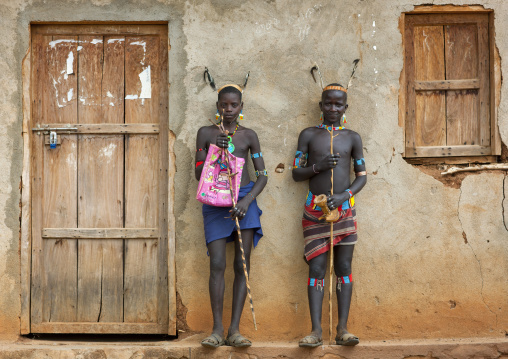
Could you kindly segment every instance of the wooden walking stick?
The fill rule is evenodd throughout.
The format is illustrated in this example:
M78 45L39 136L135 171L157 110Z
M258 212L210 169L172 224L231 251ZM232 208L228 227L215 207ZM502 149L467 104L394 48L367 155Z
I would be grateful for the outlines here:
M245 277L246 281L247 292L248 292L250 306L255 330L257 330L257 326L256 321L252 298L251 289L249 283L249 275L247 271L246 261L245 256L239 221L237 216L235 220L240 250L241 250L242 262ZM229 160L228 155L229 153L227 149L225 149L226 153L226 160L230 189L233 206L234 208L236 205L232 188L232 183L230 170L229 165Z
M332 220L330 223L330 252L329 256L330 260L329 271L329 278L330 282L329 293L329 343L332 344L333 324L332 300L333 294L333 271L334 249L333 226L334 222ZM329 129L330 135L330 154L333 155L333 124L330 131ZM331 168L331 193L333 196L333 168Z
M324 193L320 195L315 197L314 202L317 205L322 209L323 215L319 219L324 219L330 223L330 252L329 256L330 260L329 273L330 278L329 301L329 321L330 319L329 332L330 344L332 344L333 324L332 302L333 292L333 264L334 256L333 249L334 251L333 240L333 225L340 217L337 207L330 211L327 204L327 197ZM327 127L327 130L330 134L330 153L333 154L333 138L337 136L338 134L334 136L333 133L333 125L329 131ZM333 167L331 170L331 193L333 196Z
M255 316L252 297L251 290L249 283L249 275L247 271L246 261L245 256L239 221L237 216L235 217L235 221L238 238L239 242L239 246L241 251L242 261L243 268L246 281L246 285L249 298L250 306L255 330L257 330L257 326ZM236 206L236 202L234 196L232 182L231 177L236 174L231 175L229 164L229 152L227 148L222 150L225 151L225 156L230 190L233 208ZM228 134L228 131L225 131L222 125L222 114L221 117L221 125L218 125L222 132Z

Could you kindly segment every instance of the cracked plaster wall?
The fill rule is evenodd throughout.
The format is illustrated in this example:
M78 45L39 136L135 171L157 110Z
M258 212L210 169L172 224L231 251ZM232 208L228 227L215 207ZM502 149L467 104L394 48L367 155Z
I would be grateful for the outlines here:
M287 0L238 2L230 0L160 1L77 0L11 1L1 0L0 7L2 36L0 44L0 120L3 129L0 139L0 335L19 333L19 195L18 186L22 167L21 114L21 60L28 46L28 25L30 21L126 20L168 20L171 45L169 60L170 76L170 128L176 135L175 150L178 170L175 177L175 203L177 250L177 289L187 312L186 319L191 331L210 331L212 322L208 301L208 265L199 203L194 200L197 183L193 177L194 142L197 129L213 117L216 95L203 83L202 72L207 65L218 83L241 82L248 70L252 73L244 99L245 126L258 131L270 181L259 199L265 236L253 253L251 283L259 329L255 333L247 304L242 321L242 331L255 339L295 339L310 330L306 293L307 267L302 258L301 212L307 184L292 182L290 170L298 134L304 128L316 124L319 117L318 103L320 92L308 72L313 62L318 61L327 82L347 80L353 59L361 58L356 80L349 93L348 126L362 135L369 174L368 184L358 196L359 242L356 247L353 268L355 283L349 326L351 331L366 339L418 337L503 336L508 329L506 228L503 221L508 203L503 193L504 174L468 175L460 189L449 188L405 162L401 155L403 148L403 129L398 126L398 96L399 78L403 63L400 32L398 26L400 14L418 4L406 0L374 1L291 1ZM495 11L496 40L501 59L508 58L508 4L498 0L481 3ZM508 144L508 115L507 87L503 82L499 116L500 134ZM224 317L226 328L230 318L233 250L229 251ZM278 163L285 163L286 169L281 175L273 172ZM324 306L323 327L328 327L327 305ZM477 4L477 1L458 1L454 4Z

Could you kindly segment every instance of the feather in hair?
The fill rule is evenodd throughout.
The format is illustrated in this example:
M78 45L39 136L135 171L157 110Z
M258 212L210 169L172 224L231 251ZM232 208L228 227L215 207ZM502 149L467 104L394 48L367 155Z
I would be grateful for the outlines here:
M204 76L205 83L207 79L208 76L208 79L209 83L212 88L212 89L216 91L216 87L215 82L212 76L211 76L207 67L205 67Z
M355 59L353 62L353 68L348 84L346 89L350 89L348 88L351 87L353 78L359 62L360 61L359 59Z

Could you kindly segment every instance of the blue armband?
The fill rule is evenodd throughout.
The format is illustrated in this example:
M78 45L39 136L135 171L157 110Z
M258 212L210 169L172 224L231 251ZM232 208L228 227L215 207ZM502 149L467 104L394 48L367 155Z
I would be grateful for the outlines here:
M305 166L307 162L308 155L306 152L304 155L302 151L296 151L296 153L294 161L293 168L300 168Z
M253 159L263 157L262 154L262 152L257 153L251 154L251 158Z

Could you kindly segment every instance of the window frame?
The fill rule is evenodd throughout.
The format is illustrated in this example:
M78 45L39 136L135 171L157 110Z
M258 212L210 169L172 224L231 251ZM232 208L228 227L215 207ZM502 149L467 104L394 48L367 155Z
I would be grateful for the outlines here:
M404 62L400 78L399 101L399 126L403 127L404 145L403 157L409 162L415 164L446 163L497 162L497 158L501 153L501 141L497 124L497 111L500 88L500 68L495 66L496 60L499 56L496 51L494 35L494 10L485 9L481 6L473 6L433 5L416 7L414 11L403 13L400 19L399 27L402 33ZM415 81L412 81L410 71L414 71L415 60L414 56L413 35L411 26L420 25L443 25L479 23L479 20L473 21L465 21L479 14L486 15L488 20L486 21L487 49L489 57L488 61L489 65L487 83L488 89L486 110L490 127L490 146L430 146L417 147L413 144L408 144L407 131L412 129L416 121L416 114L409 114L411 107L409 101L415 101L416 96ZM425 15L420 17L415 15Z

